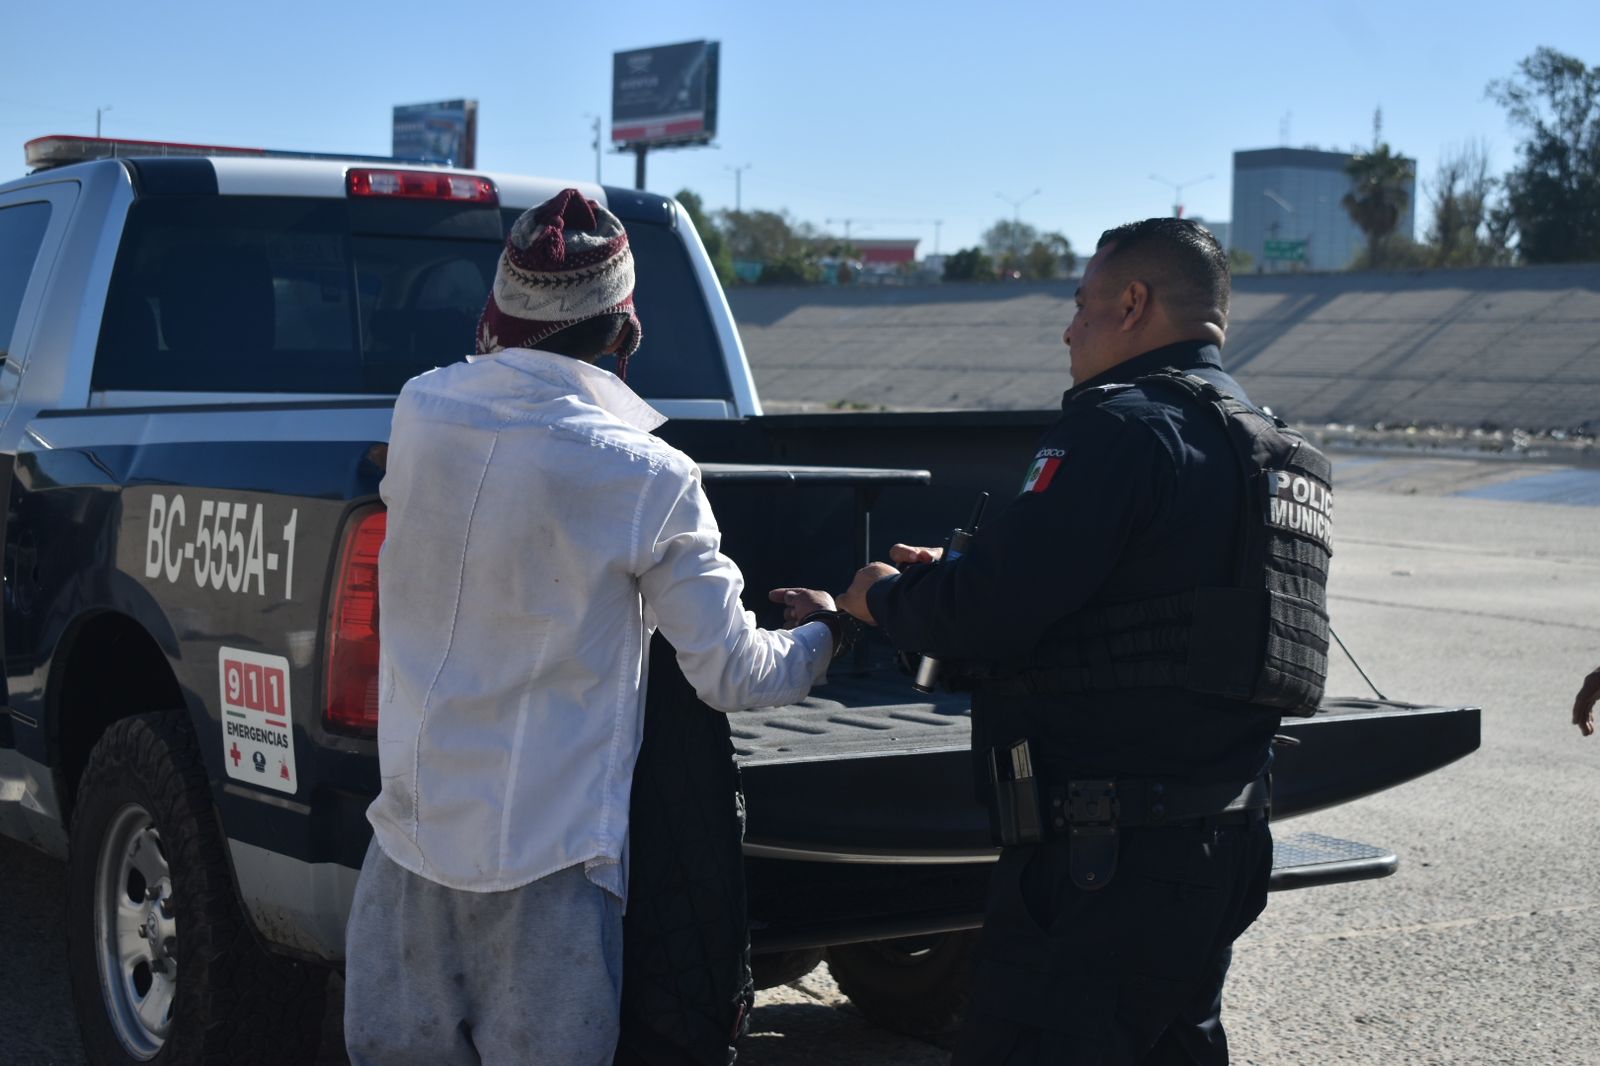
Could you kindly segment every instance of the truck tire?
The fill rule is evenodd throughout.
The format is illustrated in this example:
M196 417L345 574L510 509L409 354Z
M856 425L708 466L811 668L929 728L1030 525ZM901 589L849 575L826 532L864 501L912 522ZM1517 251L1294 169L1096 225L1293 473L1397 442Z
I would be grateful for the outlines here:
M839 987L866 1019L877 1025L943 1046L950 1046L959 1030L967 1005L978 934L977 930L836 946L827 949L829 968Z
M197 743L186 719L177 711L130 716L113 724L94 747L82 776L71 826L67 895L67 951L72 992L87 1057L94 1064L298 1063L315 1061L327 972L268 954L258 945L237 903L226 854Z

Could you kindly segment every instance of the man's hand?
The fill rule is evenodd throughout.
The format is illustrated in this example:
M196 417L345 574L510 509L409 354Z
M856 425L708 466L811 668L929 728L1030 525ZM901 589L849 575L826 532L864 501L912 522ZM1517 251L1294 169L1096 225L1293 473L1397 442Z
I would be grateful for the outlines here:
M899 566L920 563L932 563L937 562L942 558L944 549L940 547L921 547L897 543L891 546L889 553L891 562Z
M867 590L881 578L899 573L895 567L883 562L872 562L857 572L850 586L838 599L838 607L861 621L870 625L877 624L868 606L866 596Z
M1600 699L1600 666L1588 674L1576 697L1572 714L1572 722L1578 726L1585 737L1595 734L1595 718L1594 713L1596 704Z
M838 609L832 596L822 591L800 588L780 588L769 591L769 601L784 605L784 628L793 630L807 615L820 610L830 611Z

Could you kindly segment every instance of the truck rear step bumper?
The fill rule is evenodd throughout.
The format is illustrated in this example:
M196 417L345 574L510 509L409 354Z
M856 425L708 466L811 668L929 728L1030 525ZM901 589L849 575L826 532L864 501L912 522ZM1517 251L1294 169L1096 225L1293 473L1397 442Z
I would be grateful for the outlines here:
M967 886L962 904L940 913L886 915L878 918L863 914L828 922L752 922L752 950L760 954L916 936L925 936L981 928L983 917L981 910L987 872L973 869L971 857L958 868L968 872L961 876ZM1311 832L1275 833L1273 869L1268 890L1279 891L1385 877L1398 870L1397 856L1387 849ZM881 878L913 877L922 872L901 866L898 873L862 870L863 879L857 893L893 899L895 892L892 882ZM839 865L818 866L794 861L778 864L790 867L788 882L808 882L812 876L837 876ZM999 854L992 849L980 861L992 862ZM773 851L762 851L762 860L775 859Z
M1310 832L1274 835L1274 862L1269 889L1276 891L1386 877L1398 870L1398 857L1392 852L1383 848Z

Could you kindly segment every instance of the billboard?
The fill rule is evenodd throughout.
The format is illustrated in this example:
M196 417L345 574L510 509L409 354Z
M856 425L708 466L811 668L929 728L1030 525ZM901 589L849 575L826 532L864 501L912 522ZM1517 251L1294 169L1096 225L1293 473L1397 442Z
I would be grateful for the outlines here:
M432 103L397 106L393 108L392 155L402 159L440 163L469 168L475 166L477 100L454 100Z
M706 143L716 134L719 42L702 40L652 48L614 53L613 74L612 143L619 147Z

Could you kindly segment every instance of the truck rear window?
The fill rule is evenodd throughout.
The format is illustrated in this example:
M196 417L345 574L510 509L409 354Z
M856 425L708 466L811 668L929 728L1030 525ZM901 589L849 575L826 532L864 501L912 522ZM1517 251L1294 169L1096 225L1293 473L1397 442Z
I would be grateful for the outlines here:
M92 388L135 391L394 394L408 377L457 361L473 350L476 323L491 284L510 210L421 202L358 202L296 198L199 196L150 198L134 202L115 266L97 350ZM628 223L636 260L644 345L630 367L630 381L643 395L665 398L726 397L728 388L717 340L678 237L660 223Z

